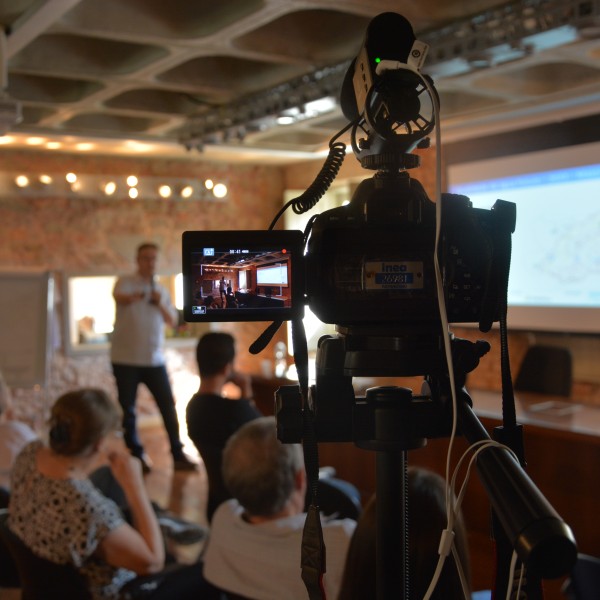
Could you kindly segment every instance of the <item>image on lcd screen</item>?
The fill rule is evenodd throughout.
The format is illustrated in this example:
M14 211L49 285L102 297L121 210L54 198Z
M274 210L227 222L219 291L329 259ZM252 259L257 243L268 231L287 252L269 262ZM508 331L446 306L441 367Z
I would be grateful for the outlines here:
M244 247L223 247L205 246L192 253L191 260L191 311L193 315L202 315L218 309L233 311L248 309L277 309L292 308L291 254L286 248L252 249Z

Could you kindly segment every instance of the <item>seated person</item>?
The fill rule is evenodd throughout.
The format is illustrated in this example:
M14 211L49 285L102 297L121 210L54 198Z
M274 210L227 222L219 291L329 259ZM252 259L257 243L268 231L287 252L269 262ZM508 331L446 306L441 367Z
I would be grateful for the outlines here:
M167 594L180 599L198 597L205 586L198 565L178 566L171 570L164 570L165 550L160 528L144 485L141 461L130 454L119 434L121 416L116 404L102 390L84 389L65 394L56 401L51 411L48 446L38 440L27 445L17 458L12 472L8 527L33 553L58 564L72 564L86 579L94 599L117 598L122 591L136 584L138 576L144 576L144 583L153 582L158 586L147 598L157 600ZM106 461L125 495L132 518L132 525L127 523L117 505L98 490L88 477L98 465Z
M188 435L195 445L204 463L208 480L207 518L210 523L219 504L232 497L223 480L222 471L222 452L229 437L247 422L263 416L252 400L252 386L250 376L235 371L235 340L230 334L222 332L210 332L201 337L197 345L196 355L200 378L200 388L187 405L186 416ZM336 512L355 519L361 511L360 493L351 483L333 477L327 477L319 480L319 500L322 511L328 515ZM239 389L239 397L226 397L222 395L225 384L232 384Z
M228 286L227 288L226 297L225 295L226 308L238 308L238 303L232 290L232 286Z
M217 303L212 295L207 295L204 299L203 304L207 309L220 308L219 304Z
M408 476L409 567L410 599L420 600L425 596L435 571L439 556L438 549L442 532L447 526L445 499L445 480L437 474L422 468L410 468ZM374 495L368 502L359 520L349 547L340 593L336 600L362 600L376 597L376 503ZM435 600L465 600L454 557L451 552L445 562L440 578L431 598ZM470 581L470 571L467 534L462 514L457 516L454 525L454 543L468 586Z
M306 515L303 511L306 491L306 477L301 446L297 444L281 444L276 437L276 422L274 417L262 417L245 424L228 440L223 456L223 476L226 485L233 495L233 499L221 504L213 517L210 535L204 556L204 577L216 587L245 597L278 600L285 598L307 598L307 591L301 577L301 544ZM324 587L328 598L337 598L348 545L356 524L351 519L331 520L323 522L323 533L327 554L327 570L324 576Z
M10 490L10 474L16 457L27 444L38 437L28 425L13 418L12 411L12 400L10 390L0 372L0 508L7 508Z
M262 415L252 400L252 387L250 377L235 371L235 340L229 333L211 332L201 337L197 345L196 355L200 378L200 388L187 405L186 414L188 434L198 450L206 469L208 481L208 494L207 517L210 522L218 505L231 497L224 484L221 472L222 453L228 439L241 425ZM231 383L240 389L240 398L230 398L222 396L222 390L226 383Z

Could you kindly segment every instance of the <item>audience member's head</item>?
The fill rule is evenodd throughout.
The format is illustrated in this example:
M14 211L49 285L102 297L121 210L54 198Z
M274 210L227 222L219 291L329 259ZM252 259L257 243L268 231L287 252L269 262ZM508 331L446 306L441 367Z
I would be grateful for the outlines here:
M92 453L99 442L110 433L118 429L121 421L121 415L116 403L111 400L103 390L90 388L73 391L62 395L52 407L50 419L49 444L52 450L58 454L69 456L76 456Z
M302 450L300 444L282 444L277 438L275 417L262 417L245 424L228 440L223 456L223 477L226 485L232 495L250 516L275 518L287 509L293 514L303 511L306 482Z
M439 558L438 551L442 530L446 528L447 522L445 503L445 480L435 473L422 468L410 468L408 476L409 562L411 600L419 600L424 597L432 578ZM374 495L367 504L359 520L349 547L339 600L360 600L376 596L376 501ZM431 598L435 600L463 600L464 596L454 559L451 553L447 558L437 586ZM460 514L454 524L454 541L466 579L470 582L470 573L467 534L463 519Z
M235 342L233 337L229 333L215 332L210 332L202 336L198 342L196 351L196 355L200 376L211 376L222 372L225 367L233 362L235 357Z

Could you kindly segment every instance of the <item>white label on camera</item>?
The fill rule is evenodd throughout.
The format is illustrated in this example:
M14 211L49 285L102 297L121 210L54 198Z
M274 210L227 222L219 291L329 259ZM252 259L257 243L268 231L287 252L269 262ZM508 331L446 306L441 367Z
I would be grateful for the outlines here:
M398 290L421 289L424 287L423 276L423 262L419 261L370 261L364 263L363 280L363 288L367 290Z

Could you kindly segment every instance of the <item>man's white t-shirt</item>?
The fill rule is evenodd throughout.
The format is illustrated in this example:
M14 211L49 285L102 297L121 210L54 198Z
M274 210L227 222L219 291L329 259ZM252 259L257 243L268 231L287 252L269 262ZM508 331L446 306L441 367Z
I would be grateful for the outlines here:
M149 302L151 291L150 283L138 275L121 276L115 284L114 293L125 294L144 293L144 298L126 305L117 303L114 329L111 340L111 363L140 366L164 366L165 360L162 347L164 340L164 320L159 308ZM176 311L171 302L168 291L161 285L156 283L153 288L160 293L162 305L175 315Z
M242 519L243 509L236 500L229 500L219 506L213 517L210 535L204 557L204 576L212 584L222 589L258 600L306 600L307 590L301 578L301 545L306 513L259 524L251 524ZM357 523L350 519L323 521L323 528L327 564L324 579L327 598L337 599L343 573L349 542Z

